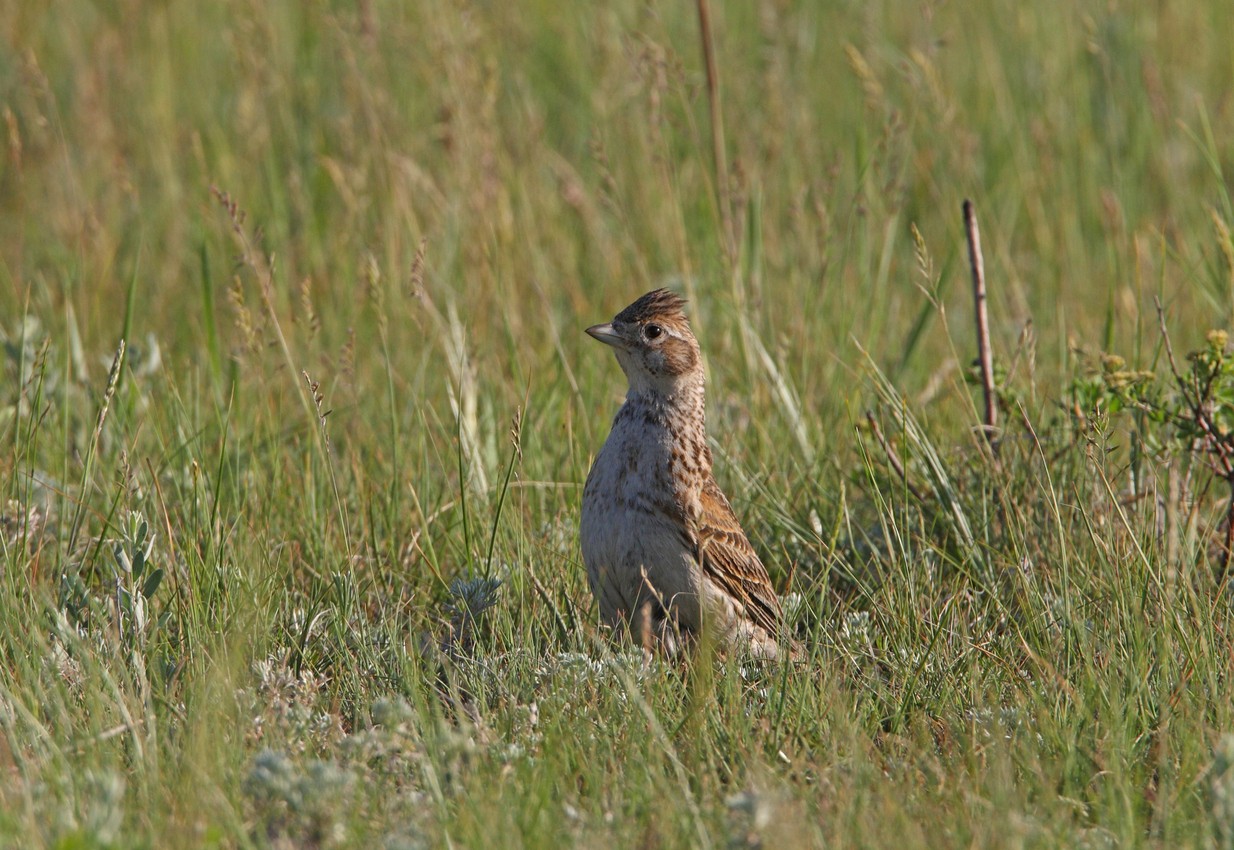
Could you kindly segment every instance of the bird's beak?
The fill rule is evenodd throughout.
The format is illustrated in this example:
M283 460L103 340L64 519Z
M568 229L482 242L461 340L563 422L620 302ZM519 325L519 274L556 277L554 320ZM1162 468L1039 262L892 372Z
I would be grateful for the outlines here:
M616 332L610 323L606 323L593 326L586 329L586 333L599 341L611 346L619 348L625 348L624 341L620 335Z

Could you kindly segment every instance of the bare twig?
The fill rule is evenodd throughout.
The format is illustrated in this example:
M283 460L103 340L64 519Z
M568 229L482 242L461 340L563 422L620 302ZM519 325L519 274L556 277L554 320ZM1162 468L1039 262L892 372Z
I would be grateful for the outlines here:
M905 468L885 437L882 432L873 411L866 411L866 418L872 433L886 456L889 464L911 494L919 502L925 502L924 498L920 491L909 481Z
M1154 303L1158 318L1158 322L1172 374L1177 382L1181 385L1182 381L1177 365L1166 323L1164 309L1159 296L1154 296Z
M974 206L971 200L966 199L963 203L963 212L973 285L978 352L984 401L984 429L987 442L994 448L997 429L997 401L993 370L993 359L990 341L984 264L980 243L979 231Z

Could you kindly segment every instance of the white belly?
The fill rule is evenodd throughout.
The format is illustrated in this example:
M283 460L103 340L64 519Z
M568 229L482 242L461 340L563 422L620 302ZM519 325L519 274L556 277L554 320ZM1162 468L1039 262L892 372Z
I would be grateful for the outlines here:
M670 611L681 627L695 631L700 625L698 599L699 571L692 547L688 545L680 521L665 510L667 473L670 455L666 440L648 439L646 429L626 429L616 425L594 463L584 491L580 527L581 549L591 588L597 599L604 622L616 626L639 614L645 603L651 602L655 610Z

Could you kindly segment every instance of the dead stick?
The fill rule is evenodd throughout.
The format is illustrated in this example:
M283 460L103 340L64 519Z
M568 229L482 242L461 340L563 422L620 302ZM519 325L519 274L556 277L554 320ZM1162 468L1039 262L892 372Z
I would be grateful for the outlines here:
M987 441L993 446L997 427L997 405L993 369L993 358L990 340L983 256L981 250L979 232L973 203L967 199L963 203L963 212L973 283L978 350L985 409L984 428Z

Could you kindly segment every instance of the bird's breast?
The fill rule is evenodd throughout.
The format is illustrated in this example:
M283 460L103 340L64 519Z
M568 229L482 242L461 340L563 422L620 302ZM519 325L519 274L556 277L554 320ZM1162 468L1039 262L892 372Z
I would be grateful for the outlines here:
M689 535L686 524L688 498L675 470L672 434L665 429L649 428L642 422L619 418L593 464L584 489L580 530L581 549L589 572L599 569L635 570L643 566L671 563L675 569L690 552Z

